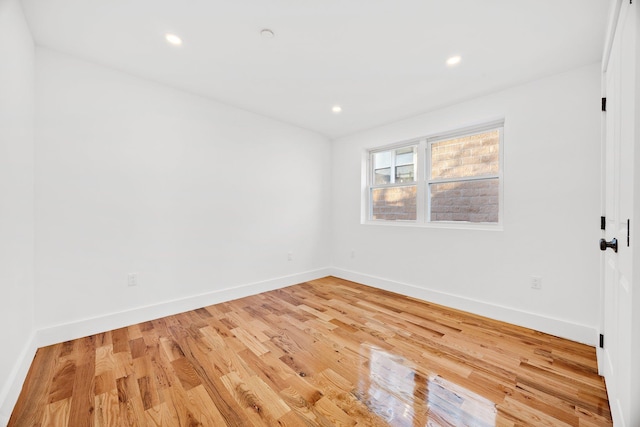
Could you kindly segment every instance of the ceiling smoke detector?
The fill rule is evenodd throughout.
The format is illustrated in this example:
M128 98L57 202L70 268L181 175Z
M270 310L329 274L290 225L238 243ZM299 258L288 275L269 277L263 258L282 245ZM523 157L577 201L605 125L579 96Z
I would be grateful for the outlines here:
M271 39L275 37L275 33L270 29L264 28L266 29L262 29L260 32L261 37L265 39Z

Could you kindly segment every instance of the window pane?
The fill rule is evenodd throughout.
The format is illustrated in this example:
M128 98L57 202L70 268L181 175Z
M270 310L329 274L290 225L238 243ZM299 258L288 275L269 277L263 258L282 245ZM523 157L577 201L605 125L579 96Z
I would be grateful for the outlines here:
M396 150L396 165L404 165L413 164L414 160L414 147L407 147L400 149Z
M411 165L401 166L396 167L395 182L398 183L414 182L414 166L412 163Z
M390 183L391 170L390 168L387 168L383 169L378 169L374 171L375 180L374 181L375 184L385 184Z
M403 186L401 187L392 187L372 189L371 199L372 201L372 219L377 220L416 220L416 186Z
M498 223L499 217L499 179L487 179L483 180L449 183L430 184L431 204L431 221L457 221Z
M385 151L383 152L374 153L373 157L374 169L391 168L391 151Z
M499 130L494 130L487 132L438 142L431 144L431 179L447 178L470 177L491 174L499 174Z

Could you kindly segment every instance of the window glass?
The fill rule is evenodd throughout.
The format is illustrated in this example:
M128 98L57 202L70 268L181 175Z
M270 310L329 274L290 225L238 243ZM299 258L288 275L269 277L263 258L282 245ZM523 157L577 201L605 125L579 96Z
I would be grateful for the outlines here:
M389 168L391 165L391 151L384 151L380 152L374 153L373 157L374 161L374 169Z
M432 184L430 190L430 217L431 221L463 221L475 223L493 223L498 222L499 208L499 179L485 179L472 181L452 182L437 184Z
M492 131L431 143L431 179L466 177L480 176L499 173L499 145L500 139L498 130Z
M385 168L381 169L376 169L375 172L375 184L386 184L391 182L391 169L389 168Z
M384 151L373 154L374 176L374 183L377 185L382 184L386 184L391 182L391 164L392 156L390 151Z
M405 148L396 150L396 165L406 165L414 163L414 151L412 147Z
M412 182L414 181L414 165L407 165L401 166L396 167L395 182L399 183Z
M416 192L417 186L400 186L394 187L374 188L371 195L372 203L372 208L371 217L375 220L416 220L416 214L417 210L416 201Z
M412 182L415 180L415 151L414 147L407 147L395 150L395 163L396 167L395 178L395 182L399 183Z

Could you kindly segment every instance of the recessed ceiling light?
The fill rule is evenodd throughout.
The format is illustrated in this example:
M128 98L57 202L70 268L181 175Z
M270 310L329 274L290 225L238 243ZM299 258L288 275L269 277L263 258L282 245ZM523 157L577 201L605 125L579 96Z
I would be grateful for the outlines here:
M334 114L338 114L342 112L342 107L339 105L335 105L332 107L332 111Z
M459 64L461 61L461 56L456 55L451 57L446 60L446 64L449 66L453 66Z
M182 43L182 39L176 35L174 34L168 33L164 35L167 42L175 46L180 46Z
M273 31L265 28L260 31L260 34L262 38L269 39L274 38L275 35Z

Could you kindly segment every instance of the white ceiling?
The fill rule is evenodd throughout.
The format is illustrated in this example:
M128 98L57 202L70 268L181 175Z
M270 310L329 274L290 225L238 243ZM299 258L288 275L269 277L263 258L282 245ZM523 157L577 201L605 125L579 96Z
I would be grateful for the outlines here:
M601 60L611 0L70 0L22 0L35 43L306 128L334 138L436 109L459 101ZM163 36L170 31L184 39L180 48L167 45ZM462 55L462 61L457 67L446 67L445 60L453 54ZM267 40L259 36L261 28L273 29L275 37ZM344 111L337 116L330 111L333 104L340 104Z

